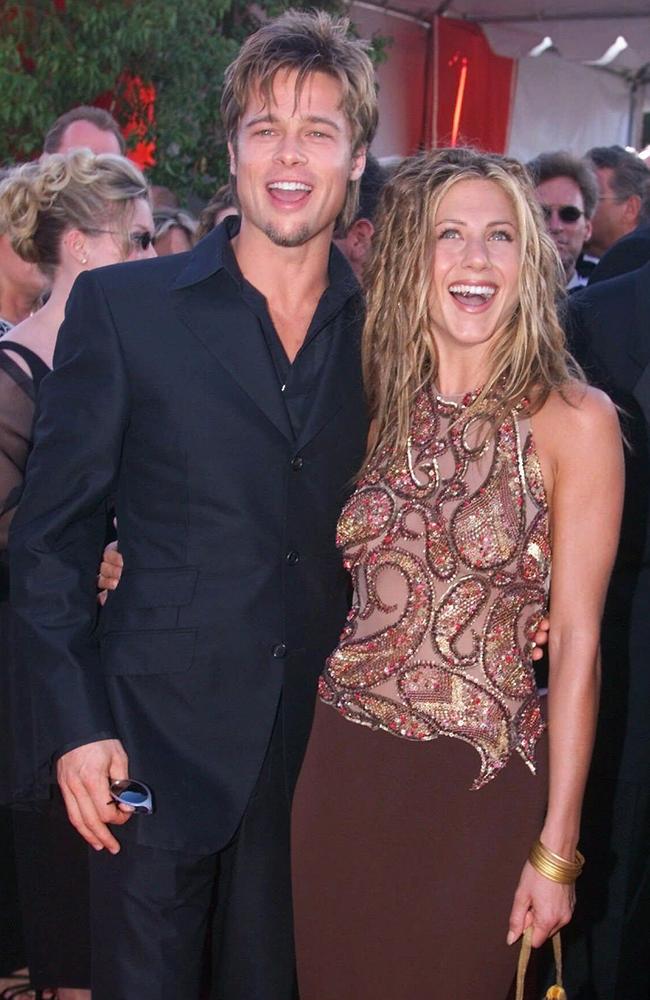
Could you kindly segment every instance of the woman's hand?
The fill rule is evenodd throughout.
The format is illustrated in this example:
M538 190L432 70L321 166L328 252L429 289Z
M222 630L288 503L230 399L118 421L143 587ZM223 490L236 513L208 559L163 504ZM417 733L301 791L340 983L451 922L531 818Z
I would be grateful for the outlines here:
M100 565L97 581L97 585L100 592L97 599L102 606L105 602L107 597L108 591L116 589L120 581L123 568L123 558L117 547L118 543L115 541L108 544L104 551L102 561Z
M534 645L531 654L532 660L538 660L542 659L549 637L550 621L548 617L541 619L537 627L537 631L533 634L532 639Z
M532 947L539 947L552 935L571 920L575 903L575 885L555 882L538 873L527 860L516 891L509 921L509 930L506 941L509 945L518 940L528 926L533 925Z

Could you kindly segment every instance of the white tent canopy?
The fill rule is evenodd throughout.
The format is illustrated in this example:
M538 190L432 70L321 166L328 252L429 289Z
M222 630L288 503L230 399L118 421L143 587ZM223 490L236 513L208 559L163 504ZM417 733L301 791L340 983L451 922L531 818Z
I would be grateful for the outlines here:
M425 32L434 17L451 17L479 24L495 53L517 60L517 80L507 152L526 160L541 150L563 147L579 155L593 145L634 144L640 137L640 123L650 76L650 0L382 0L354 0L351 13L363 34L378 31L394 38L394 47L388 50L388 62L379 67L381 116L378 155L411 151L401 135L411 115L415 80L409 79L408 96L403 96L405 66L411 59L410 77L415 71L414 57L427 45L413 34ZM403 99L400 128L395 124L397 107ZM406 40L404 18L412 22L411 36ZM383 104L391 104L389 117Z
M396 0L387 5L424 19L436 14L469 20L479 23L485 32L494 51L513 58L524 58L547 37L551 39L554 48L562 58L583 62L595 62L603 58L621 35L627 44L607 65L611 69L629 76L645 72L650 65L650 2L644 0L533 0Z

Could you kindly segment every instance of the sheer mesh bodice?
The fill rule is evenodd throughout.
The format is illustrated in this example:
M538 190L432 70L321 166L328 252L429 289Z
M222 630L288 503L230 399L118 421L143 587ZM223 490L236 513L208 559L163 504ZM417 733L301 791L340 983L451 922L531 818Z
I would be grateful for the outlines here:
M34 352L7 339L0 341L0 555L6 552L9 527L22 490L24 472L30 448L36 393L40 380L50 370ZM15 355L20 355L29 367L28 373L16 361Z
M480 787L504 767L514 749L534 771L534 748L543 728L528 639L546 608L550 573L549 521L544 488L525 403L503 417L496 428L468 410L473 394L455 402L423 390L416 404L407 456L401 461L380 461L363 478L343 510L338 525L338 541L355 586L353 605L339 645L328 661L320 685L320 696L351 720L413 740L426 740L445 735L466 741L479 752L482 767L473 787Z

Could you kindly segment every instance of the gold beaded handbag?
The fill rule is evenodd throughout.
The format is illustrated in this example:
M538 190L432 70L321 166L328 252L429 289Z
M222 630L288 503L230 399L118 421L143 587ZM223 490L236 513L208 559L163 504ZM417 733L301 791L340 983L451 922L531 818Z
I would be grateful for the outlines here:
M532 947L532 935L533 931L532 926L527 928L523 935L517 970L516 991L516 1000L524 1000L524 992L525 978ZM545 995L545 1000L568 1000L562 981L562 954L560 933L558 932L551 938L553 947L556 972L556 983L548 989Z

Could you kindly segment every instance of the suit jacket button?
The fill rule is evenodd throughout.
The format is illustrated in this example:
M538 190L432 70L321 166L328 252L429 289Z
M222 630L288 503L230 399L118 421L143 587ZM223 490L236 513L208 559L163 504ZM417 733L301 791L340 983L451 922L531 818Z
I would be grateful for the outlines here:
M296 551L290 551L285 555L285 560L289 565L293 566L297 564L300 560L300 554Z
M304 459L300 456L295 456L291 461L291 467L293 471L297 471L301 470L304 464Z
M283 643L279 643L274 645L272 649L272 654L274 658L284 658L287 654L287 646Z

